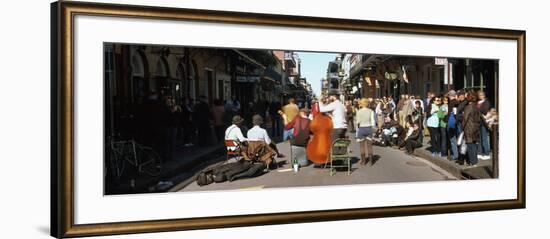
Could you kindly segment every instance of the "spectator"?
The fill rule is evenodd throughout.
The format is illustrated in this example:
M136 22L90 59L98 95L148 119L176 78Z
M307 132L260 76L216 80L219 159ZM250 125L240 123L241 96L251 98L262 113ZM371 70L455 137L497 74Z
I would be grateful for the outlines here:
M449 138L451 155L451 160L454 161L458 160L459 155L457 142L459 133L458 126L457 111L458 113L458 106L460 103L457 97L457 93L453 90L448 92L449 101L447 119L447 137Z
M214 129L216 140L218 143L224 140L225 121L224 123L225 116L225 108L222 100L218 99L217 98L214 102L214 106L212 108L212 113Z
M240 114L241 106L240 102L237 100L235 95L233 95L230 100L227 100L225 104L225 109L228 119L232 119L235 116Z
M270 103L269 108L269 116L270 114L272 124L271 125L271 136L276 137L277 137L281 134L282 128L281 123L282 120L278 112L280 110L281 106L279 102L274 101Z
M207 146L211 141L211 122L212 117L207 97L202 94L199 98L199 104L195 105L193 117L193 121L197 127L198 141L198 146Z
M155 92L150 92L147 98L139 108L137 116L139 128L140 128L142 133L140 139L140 140L144 145L151 146L156 152L161 152L162 148L162 118L157 116L162 115L163 106L158 97L158 94Z
M177 137L177 129L180 124L181 114L182 111L180 106L176 104L175 100L171 97L165 97L165 107L163 107L163 112L164 116L162 118L165 120L164 125L164 149L162 153L165 160L169 161L174 159Z
M254 104L254 102L248 102L248 104L246 108L244 109L243 116L245 120L246 131L251 128L252 128L253 124L252 122L252 118L255 114L259 114L258 113Z
M189 147L194 145L192 142L195 137L195 130L194 126L192 122L193 108L194 108L192 103L194 99L190 98L184 98L183 104L181 108L182 109L181 118L180 122L182 127L182 133L183 143L185 147Z
M355 133L354 118L355 113L355 109L353 106L352 101L348 101L345 101L346 113L346 120L351 129L350 131L351 133Z
M373 135L376 122L375 119L375 114L369 107L368 109L369 101L364 98L359 101L359 105L360 109L356 113L356 118L358 126L357 134L357 138L360 144L360 150L361 158L359 163L363 165L370 161L372 166L373 162ZM367 152L365 152L365 142L367 145ZM368 161L366 158L366 154L368 151Z
M428 107L427 120L427 125L429 132L430 136L431 152L433 157L441 155L440 147L440 143L439 126L440 120L438 114L442 102L440 97L433 98Z
M439 96L442 100L442 104L440 105L438 113L439 123L440 146L441 157L446 158L447 158L448 154L447 141L447 124L448 106L449 100L447 96Z
M401 110L402 114L402 115L400 118L400 125L403 127L405 127L407 122L407 120L406 120L409 115L411 115L414 108L414 102L413 104L414 98L412 100L409 95L405 95L405 99Z
M289 98L288 100L288 104L284 106L283 107L281 112L278 112L284 114L284 125L286 125L290 122L297 116L299 112L299 108L298 107L295 103L295 99L293 98ZM283 141L285 141L291 138L293 134L293 130L291 127L290 129L286 129L283 133Z
M464 140L467 146L467 155L468 163L472 166L476 166L478 162L477 153L477 149L480 138L481 114L477 107L477 94L473 91L467 93L466 98L469 103L464 110L463 116L463 120L462 124L464 128Z
M409 154L413 154L415 149L418 148L422 147L422 143L423 137L422 131L419 126L419 124L413 122L412 125L413 132L406 138L405 143L406 152Z
M490 149L489 130L487 126L484 121L483 121L480 126L480 139L478 147L478 154L480 154L480 159L483 160L490 159ZM486 99L486 95L484 91L479 91L478 94L478 98L477 107L483 117L485 117L488 113L491 108L491 106L490 102Z
M416 101L415 102L415 107L413 110L412 115L413 123L417 124L419 127L422 132L423 127L422 127L424 120L424 115L423 113L424 111L421 104L423 102L418 100Z

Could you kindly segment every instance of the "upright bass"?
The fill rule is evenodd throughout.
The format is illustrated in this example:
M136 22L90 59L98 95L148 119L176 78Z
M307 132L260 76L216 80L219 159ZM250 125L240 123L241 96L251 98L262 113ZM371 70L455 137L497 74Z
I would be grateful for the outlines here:
M310 130L313 135L312 138L307 146L306 153L309 160L316 164L323 164L327 162L330 150L331 144L331 134L333 127L332 119L327 115L319 112L319 103L315 103L312 107L313 119L310 124Z

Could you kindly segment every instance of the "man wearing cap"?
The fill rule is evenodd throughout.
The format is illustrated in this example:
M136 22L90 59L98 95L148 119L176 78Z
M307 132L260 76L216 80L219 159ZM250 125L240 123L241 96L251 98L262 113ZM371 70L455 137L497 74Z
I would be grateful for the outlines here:
M241 127L244 120L243 118L237 115L233 117L232 121L232 125L227 128L225 132L225 140L232 140L238 142L243 142L247 141L247 140L242 133L241 129L239 128ZM228 147L229 150L235 150L235 147Z
M276 152L278 157L284 157L284 155L280 154L276 146L268 135L267 130L266 130L260 126L263 124L263 118L259 115L257 114L253 116L252 121L254 126L247 132L247 138L249 142L252 141L260 141L264 142Z
M346 110L344 104L340 101L338 97L339 95L337 91L330 91L328 99L330 103L326 104L322 100L319 105L320 112L325 113L331 113L333 124L332 137L332 141L333 141L339 138L345 138L346 133L347 129L346 114Z

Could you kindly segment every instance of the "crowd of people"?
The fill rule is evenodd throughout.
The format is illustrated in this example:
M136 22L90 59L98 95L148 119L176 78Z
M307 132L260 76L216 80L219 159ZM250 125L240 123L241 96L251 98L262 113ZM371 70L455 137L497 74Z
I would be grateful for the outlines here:
M375 142L383 146L389 145L404 149L407 153L412 154L415 149L423 146L424 136L429 136L429 148L432 156L446 158L461 164L465 162L470 166L476 166L480 159L485 160L491 158L490 131L498 122L498 116L496 110L487 99L484 91L464 90L450 90L444 94L436 95L430 92L427 95L426 99L422 99L418 96L402 95L396 104L391 96L378 99L370 99L370 108L375 111L377 119L377 128Z
M135 139L142 144L153 147L165 161L174 160L176 148L181 147L204 147L222 144L226 136L227 127L234 124L237 116L243 120L239 124L245 135L250 134L257 135L259 121L262 126L269 126L266 135L273 137L281 137L283 133L282 116L277 112L281 110L281 103L264 101L256 102L249 102L243 105L235 96L228 100L215 99L210 103L208 97L201 95L198 100L188 97L181 98L178 102L173 96L161 96L155 92L151 92L139 102L141 103L126 108L117 114L119 133ZM274 145L271 139L267 139L268 144Z
M222 144L226 140L234 140L240 142L259 141L263 142L280 157L284 157L278 150L272 137L281 137L283 141L290 140L293 153L297 154L301 165L309 164L304 152L313 135L309 128L312 119L319 114L329 115L332 121L331 140L347 137L347 132L353 133L360 146L360 165L372 160L374 154L372 145L391 146L403 149L410 154L424 145L424 137L429 136L429 149L433 157L440 157L473 166L477 165L479 159L489 159L491 154L490 131L498 121L497 113L482 91L457 91L451 90L444 94L436 95L430 92L424 100L420 96L402 95L397 101L391 96L376 99L368 98L360 98L343 101L337 93L322 96L309 102L297 103L294 98L290 98L283 107L280 102L259 101L242 104L234 97L225 101L217 99L210 104L207 97L199 96L197 103L191 98L180 99L179 104L171 96L160 97L154 93L149 94L135 111L136 138L141 142L156 149L165 160L174 160L176 147L205 146Z

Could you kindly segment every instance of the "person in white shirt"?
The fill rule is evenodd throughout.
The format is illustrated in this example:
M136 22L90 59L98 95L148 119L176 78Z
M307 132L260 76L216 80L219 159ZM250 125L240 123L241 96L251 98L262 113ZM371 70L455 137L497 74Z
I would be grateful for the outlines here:
M328 100L331 102L326 105L323 99L319 105L320 112L325 113L331 113L333 124L332 137L332 141L333 141L339 138L345 138L348 125L346 119L346 109L343 103L338 99L338 93L334 91L330 93Z
M276 155L280 158L285 156L284 155L280 154L276 146L271 139L265 129L261 127L261 124L263 124L263 119L260 115L256 114L257 115L254 115L252 119L253 123L254 126L249 130L248 129L247 135L248 141L262 141L264 142L272 148L278 154Z
M248 141L262 141L266 143L267 144L271 144L271 140L266 130L260 127L260 126L263 122L263 118L259 115L255 114L252 119L253 123L254 126L249 130L248 129L247 135Z
M232 140L237 142L240 143L247 141L247 140L242 133L241 129L240 128L244 120L243 118L237 115L233 117L232 121L232 125L227 128L225 132L225 140ZM226 149L233 151L237 148L235 147L229 147Z

